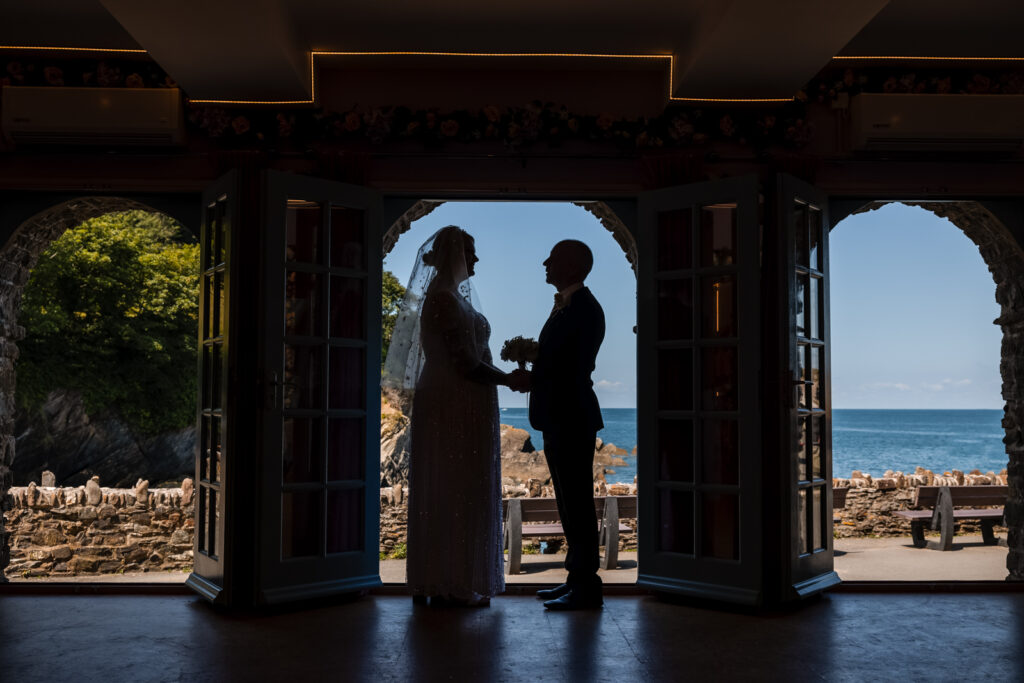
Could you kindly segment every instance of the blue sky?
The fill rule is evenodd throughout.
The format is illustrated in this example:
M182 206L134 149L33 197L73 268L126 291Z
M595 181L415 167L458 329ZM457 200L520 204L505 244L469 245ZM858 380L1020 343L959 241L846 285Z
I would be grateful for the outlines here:
M475 237L479 260L473 280L482 308L492 327L491 348L498 366L509 371L516 366L499 360L498 354L504 341L517 335L537 338L553 304L554 288L545 282L543 263L554 244L563 239L578 239L588 243L594 254L595 266L586 283L603 307L606 318L606 336L598 357L593 380L602 407L636 407L636 346L633 328L636 323L636 281L625 255L596 218L584 209L568 203L485 202L448 202L414 223L409 231L403 234L384 262L384 268L393 272L403 284L407 283L419 247L438 229L450 224L459 225ZM526 407L526 397L502 387L499 391L499 403L504 407Z
M830 234L833 407L839 408L1003 408L999 368L1001 329L992 322L1001 314L995 300L995 284L977 248L956 226L920 208L891 204L874 211L846 218Z
M994 284L977 249L954 225L919 208L892 205L847 218L830 233L833 406L837 408L1001 408L999 365L1001 331L991 322L999 315ZM602 407L636 407L635 278L625 256L607 231L584 209L565 203L481 202L448 202L412 225L385 260L385 267L406 283L419 246L440 227L455 223L475 236L480 260L473 280L484 311L492 326L491 348L496 357L504 340L516 335L537 337L551 307L553 288L544 282L543 262L555 242L572 237L587 242L595 253L595 267L587 283L606 311L607 333L593 377ZM498 399L503 407L525 406L525 397L502 388Z

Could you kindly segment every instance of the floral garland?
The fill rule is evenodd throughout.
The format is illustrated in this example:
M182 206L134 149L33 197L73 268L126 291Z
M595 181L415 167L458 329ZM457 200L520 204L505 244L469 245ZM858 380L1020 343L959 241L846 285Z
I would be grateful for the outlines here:
M913 93L1024 94L1024 70L982 71L971 69L910 70L887 66L863 68L829 68L821 73L789 103L768 107L696 107L671 104L658 116L623 120L610 114L577 114L556 103L535 101L518 107L485 106L478 110L411 109L403 106L367 108L357 107L338 112L319 109L271 109L189 105L187 121L192 139L208 139L216 146L269 149L290 148L303 150L326 142L356 148L411 144L423 148L490 143L515 151L533 146L556 148L573 141L614 145L622 154L647 149L696 147L712 144L731 143L759 150L771 147L800 148L810 140L814 131L805 114L808 102L835 103L860 92ZM174 81L149 58L108 60L39 58L7 61L0 85L132 87L175 87Z

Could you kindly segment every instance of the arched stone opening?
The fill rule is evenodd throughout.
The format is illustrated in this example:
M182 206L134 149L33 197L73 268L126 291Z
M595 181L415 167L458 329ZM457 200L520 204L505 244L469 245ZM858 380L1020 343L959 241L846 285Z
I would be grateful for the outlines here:
M1000 219L978 201L937 202L919 202L903 201L904 205L921 207L957 226L977 247L996 284L996 300L1001 309L1000 317L994 321L1002 330L1000 369L1002 381L1002 396L1005 402L1002 424L1005 431L1004 442L1008 459L1008 477L1009 493L1005 508L1005 522L1008 528L1008 580L1024 581L1024 250ZM877 209L891 202L878 201L869 203L852 213L860 213Z
M134 210L157 212L152 207L131 199L116 197L80 197L51 207L33 216L18 226L9 239L0 249L0 508L14 482L12 468L15 455L15 363L18 357L18 341L24 337L24 328L17 324L23 290L40 256L52 242L69 229L87 220L114 212ZM0 514L0 582L5 582L4 571L10 561L9 533Z
M603 227L611 233L613 238L622 250L636 276L638 252L634 235L609 205L602 201L579 201L571 203L584 209L593 215ZM419 200L414 204L388 228L383 237L383 257L390 252L402 234L409 230L413 222L429 214L445 202L436 200Z

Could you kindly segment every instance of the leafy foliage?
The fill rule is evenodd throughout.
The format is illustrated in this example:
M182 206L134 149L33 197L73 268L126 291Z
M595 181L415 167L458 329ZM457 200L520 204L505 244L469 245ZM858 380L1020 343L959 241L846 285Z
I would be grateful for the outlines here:
M119 417L140 434L154 434L185 427L195 420L199 246L186 239L178 223L164 216L137 210L96 217L66 232L42 254L24 289L20 321L27 333L19 347L17 401L19 409L35 413L52 390L65 389L79 392L90 415Z
M398 315L400 305L405 295L405 289L394 274L389 271L384 271L382 282L382 361L386 359L393 331Z

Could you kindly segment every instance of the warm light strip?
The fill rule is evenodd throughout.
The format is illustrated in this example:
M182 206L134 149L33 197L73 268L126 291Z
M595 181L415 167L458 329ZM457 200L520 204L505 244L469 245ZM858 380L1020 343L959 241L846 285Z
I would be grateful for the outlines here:
M674 60L671 54L621 54L599 53L488 53L443 51L439 52L419 51L326 51L316 50L310 52L311 96L310 100L292 101L191 99L189 102L203 104L225 104L234 105L241 104L264 105L293 104L312 104L316 102L315 57L390 56L449 57L490 58L572 58L669 60L669 74L668 97L669 101L734 103L775 103L792 101L793 97L779 98L711 98L677 97L672 94L674 89Z
M127 49L105 48L71 47L39 46L0 45L0 50L29 50L52 51L70 51L93 52L124 53L143 54L147 54L147 51L143 49Z
M845 56L834 56L832 60L850 60L899 61L993 61L1024 62L1024 57L990 57L968 56L925 56L903 55L871 55Z
M190 99L191 103L206 104L251 105L303 105L314 104L316 100L316 77L315 62L317 57L326 56L403 56L501 58L569 58L669 60L669 76L668 99L673 102L740 103L779 103L792 101L794 97L774 98L720 98L678 97L673 95L675 78L673 56L664 54L559 53L501 53L402 51L318 51L310 51L309 61L311 98L303 100L238 100L216 99ZM997 62L1024 62L1024 57L982 57L891 55L846 55L832 57L833 61L974 61ZM79 47L0 45L0 50L24 50L147 54L146 49L91 48Z

